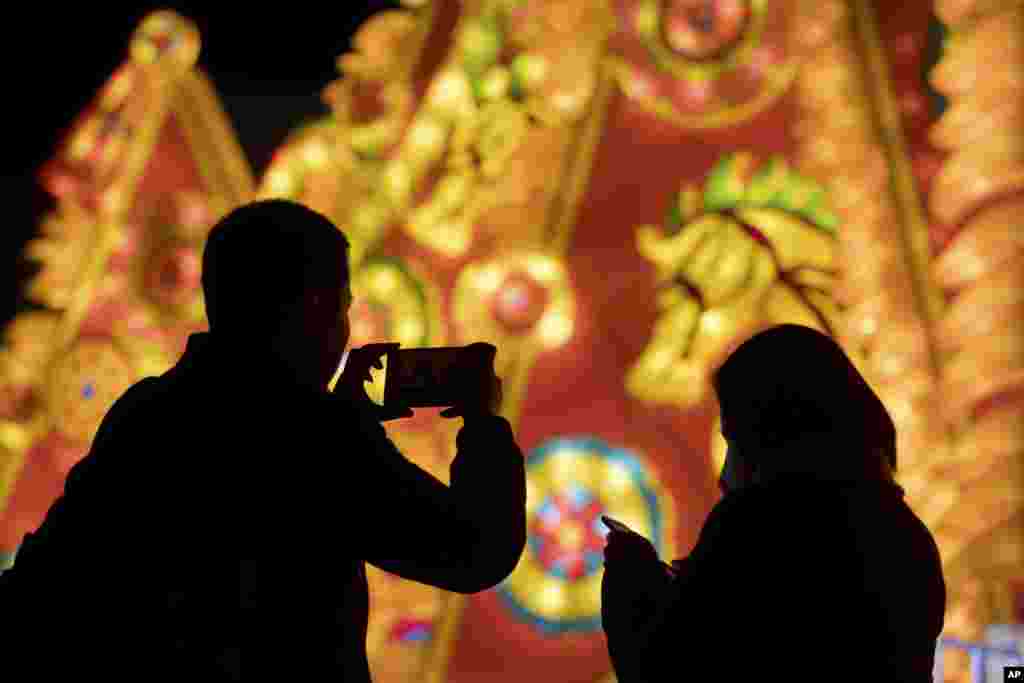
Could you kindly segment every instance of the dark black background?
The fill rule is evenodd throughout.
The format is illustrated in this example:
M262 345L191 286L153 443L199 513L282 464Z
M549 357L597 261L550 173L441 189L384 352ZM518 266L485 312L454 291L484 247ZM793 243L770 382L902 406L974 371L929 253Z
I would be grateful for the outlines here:
M40 187L36 176L40 165L50 158L75 115L86 107L126 55L130 38L141 19L156 9L172 9L196 22L203 42L199 65L213 81L258 178L275 148L295 125L326 112L320 100L320 90L337 76L336 58L349 49L352 34L374 12L399 6L395 0L334 0L330 2L212 3L134 3L127 8L114 3L56 3L39 0L35 6L19 2L17 13L8 7L1 55L6 86L1 100L5 157L3 176L5 215L0 224L0 328L27 306L22 290L34 267L19 257L25 243L36 231L40 217L53 202Z

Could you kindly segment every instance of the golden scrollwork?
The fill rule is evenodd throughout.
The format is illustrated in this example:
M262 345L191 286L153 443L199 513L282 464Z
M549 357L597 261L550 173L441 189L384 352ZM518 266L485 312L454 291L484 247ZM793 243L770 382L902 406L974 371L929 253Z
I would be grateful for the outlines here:
M718 128L746 121L769 108L790 88L799 68L800 51L793 50L789 36L791 22L785 7L771 7L763 0L733 0L717 3L660 2L656 0L638 0L621 4L618 28L619 48L614 49L605 60L625 96L656 116L683 128L700 129ZM637 50L620 46L632 42L640 43L647 59L637 56Z
M914 203L912 194L897 202L893 189L904 190L895 171L900 158L896 150L890 155L882 140L898 137L890 131L884 139L879 134L873 109L880 106L861 69L861 41L870 54L873 44L863 4L800 2L799 37L805 56L795 87L798 107L794 130L798 145L794 165L826 186L844 226L838 233L835 294L841 313L836 336L897 421L901 479L913 507L932 524L956 497L955 485L930 477L925 462L941 460L949 446L943 419L931 399L938 384L930 362L928 330L915 297L915 277L902 232L918 228L899 208ZM884 126L899 125L881 116ZM836 114L837 103L843 103L841 116Z
M30 240L26 247L25 256L43 266L29 283L27 292L32 299L53 309L61 310L67 306L83 272L92 246L98 238L99 229L93 217L77 203L69 201L59 205L55 211L44 218L41 224L40 235Z
M980 294L968 317L969 281L984 272L998 272L1007 255L964 233L961 247L929 264L930 256L921 246L922 218L912 210L918 201L902 170L899 124L883 92L871 92L860 73L857 41L864 44L873 73L884 63L867 3L803 3L806 57L796 87L799 105L797 165L827 185L845 225L839 234L839 279L836 290L844 322L839 334L897 422L900 479L910 503L935 534L942 555L950 594L947 633L966 638L979 638L982 626L993 618L992 603L971 596L992 583L968 558L985 556L983 537L1020 508L1016 496L1005 487L1006 477L979 487L978 473L999 471L1002 459L1019 450L1020 433L1010 412L977 417L978 400L995 388L980 375L968 387L966 377L977 370L993 369L1014 354L1005 337L990 347L979 336L963 336L975 320L996 329L994 317L984 314L984 301L994 301ZM1013 79L998 77L1015 41L993 41L994 29L988 25L989 40L955 38L931 78L950 99L950 107L931 134L934 144L959 147L960 132L971 138L969 127L1002 125L1014 116L1003 108L1017 96L1007 92L999 98L982 97L971 84L994 65L993 87L1005 88ZM931 189L930 208L939 220L960 220L998 190L1012 187L1015 142L987 137L951 156L943 178ZM1007 247L1006 231L991 230L1001 220L997 212L977 217L988 233L1004 234L1002 246ZM956 11L980 29L986 22L966 5ZM966 668L956 673L947 659L947 674L964 681ZM982 100L1001 110L990 114L979 111ZM988 158L993 178L979 178ZM944 300L956 291L959 297L947 309ZM973 359L972 347L990 350ZM836 102L844 102L843 115L836 116Z
M779 158L758 166L753 155L744 153L723 157L709 173L703 192L692 186L682 188L669 216L670 234L652 225L637 228L637 249L656 266L660 315L647 345L626 376L627 391L641 400L694 407L707 397L710 373L732 346L759 328L784 321L801 323L829 332L836 326L837 310L831 299L836 220L820 187L796 174Z
M1024 64L1024 8L1016 1L957 0L936 4L949 32L942 58L929 77L936 89L948 98L949 106L929 132L933 143L948 153L932 188L929 207L937 218L959 229L935 259L929 272L948 303L932 331L940 353L940 387L946 417L954 433L951 452L939 473L959 484L960 497L934 529L943 554L955 617L946 630L965 639L981 638L986 624L1011 622L1014 608L1009 586L1018 573L1024 548L1022 519L1024 474L1019 465L1024 447L1021 395L1024 384L1024 280L1020 266L1020 191L1024 189L1024 147L1019 125L1024 118L1020 74ZM965 661L953 673L967 680Z
M395 159L397 147L403 139L424 140L423 127L409 127L415 108L412 73L434 14L430 7L382 12L362 26L353 41L353 51L338 58L338 67L343 76L325 88L322 97L332 110L332 115L292 133L275 155L263 176L258 193L262 197L281 197L303 202L331 218L348 235L351 244L350 259L354 268L379 242L404 210L403 203L408 202L411 183L409 159Z
M950 99L950 106L931 132L932 143L950 154L938 173L930 201L931 208L936 217L951 226L959 223L988 196L1024 189L1024 139L1019 133L1023 108L1017 96L1020 91L1020 67L1024 60L1024 11L1010 3L1002 3L1002 7L993 7L991 12L977 16L968 29L952 31L942 59L930 77L936 88ZM971 10L982 10L978 2Z
M519 243L534 246L544 236L536 233L559 173L570 131L566 128L581 117L596 87L597 61L609 20L603 3L545 3L515 11L504 2L475 2L461 18L450 57L431 84L412 125L422 135L411 135L404 141L397 157L407 160L409 185L426 187L429 197L409 207L404 227L414 239L447 256L460 256L470 247L477 225L486 231L496 222L506 228L510 223L507 213L517 214ZM501 230L491 233L509 239Z
M28 288L29 297L51 310L28 314L7 333L0 387L5 414L0 417L0 510L8 506L27 458L48 459L60 465L44 471L58 478L64 476L71 457L80 458L111 401L139 377L164 371L203 311L198 287L199 253L207 229L219 214L250 196L253 180L210 86L195 69L199 46L198 32L191 22L169 11L147 15L130 41L128 59L115 71L41 173L44 185L57 199L55 210L44 219L41 235L31 242L26 254L43 266ZM170 128L185 138L184 152L196 159L197 183L179 195L162 187L158 145ZM8 552L35 523L32 510L8 509L4 511L2 535ZM49 506L35 491L57 490L53 482L38 483L19 501L33 509ZM139 249L132 232L152 236L154 249ZM151 194L166 198L172 213L164 215Z
M436 8L381 13L361 28L354 42L355 51L338 59L343 77L325 89L324 98L333 109L332 117L294 134L275 156L263 179L261 195L293 198L307 203L331 217L352 239L352 261L355 265L396 225L425 247L452 258L466 253L478 229L525 247L544 240L544 219L560 175L571 133L569 126L582 116L595 88L602 41L610 29L610 15L604 3L542 3L527 7L497 0L478 0L463 7L448 55L426 85L423 97L414 104L412 71ZM511 235L506 227L520 225Z

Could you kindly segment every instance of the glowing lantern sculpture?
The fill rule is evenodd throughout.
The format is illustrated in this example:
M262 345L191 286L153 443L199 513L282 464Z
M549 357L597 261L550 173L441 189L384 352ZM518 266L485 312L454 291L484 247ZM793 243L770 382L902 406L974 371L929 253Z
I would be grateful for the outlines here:
M1012 1L885 3L827 0L470 0L462 3L418 1L369 20L338 64L343 77L323 91L333 116L293 133L255 183L206 79L196 70L199 36L189 21L165 11L147 17L131 41L130 56L79 120L42 178L58 202L27 251L44 266L28 293L50 310L18 316L5 331L0 369L0 558L12 562L23 536L38 526L113 400L133 381L171 367L187 335L205 325L197 265L206 233L224 211L256 197L292 197L330 216L353 241L353 345L390 339L412 347L493 341L508 415L528 456L530 538L520 565L501 587L466 599L370 571L373 611L367 641L376 681L610 681L599 616L601 513L607 511L649 534L665 556L685 555L716 496L714 470L724 454L707 377L731 349L760 328L784 321L811 325L837 337L876 389L898 423L901 484L940 544L950 591L947 633L973 640L987 624L1019 621L1024 561L1024 242L1019 222L1024 208L1024 8ZM425 412L387 427L407 456L445 480L457 426ZM946 34L928 83L921 80L930 21ZM967 663L948 656L946 676L963 678ZM937 118L928 92L945 102Z

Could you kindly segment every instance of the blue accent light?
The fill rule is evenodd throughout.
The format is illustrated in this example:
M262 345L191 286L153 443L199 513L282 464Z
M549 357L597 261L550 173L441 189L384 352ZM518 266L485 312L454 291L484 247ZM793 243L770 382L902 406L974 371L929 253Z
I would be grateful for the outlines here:
M575 485L571 491L570 496L571 494L572 503L575 509L580 510L586 507L592 499L592 496L584 489Z
M543 504L542 509L538 512L538 516L549 526L557 526L561 521L561 514L557 507L549 500Z
M423 642L429 640L431 636L430 630L423 626L417 626L401 636L401 640L405 642Z

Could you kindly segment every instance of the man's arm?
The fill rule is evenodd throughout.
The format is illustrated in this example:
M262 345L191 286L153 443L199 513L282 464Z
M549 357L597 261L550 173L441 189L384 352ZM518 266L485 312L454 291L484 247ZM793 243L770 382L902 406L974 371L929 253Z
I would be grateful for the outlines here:
M456 438L457 454L451 465L451 486L447 486L400 454L379 424L364 423L367 477L374 495L379 495L373 515L361 523L354 545L361 558L382 569L408 579L460 593L473 593L493 587L510 574L518 562L526 541L524 459L506 419L492 415L470 415Z

